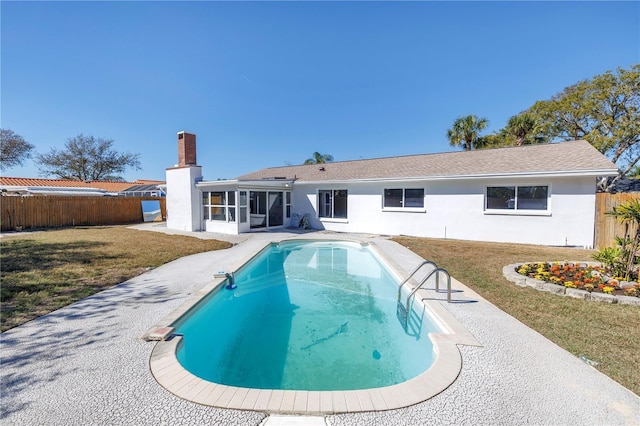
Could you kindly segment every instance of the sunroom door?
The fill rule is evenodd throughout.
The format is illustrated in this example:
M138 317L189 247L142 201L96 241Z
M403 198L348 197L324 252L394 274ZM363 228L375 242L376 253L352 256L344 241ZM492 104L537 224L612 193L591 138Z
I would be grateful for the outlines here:
M269 216L268 225L269 227L282 226L284 218L283 199L283 192L269 192L268 195L269 203L268 212L269 210L268 218Z
M250 228L262 228L267 226L267 193L263 191L250 191L250 203L249 207L250 213Z

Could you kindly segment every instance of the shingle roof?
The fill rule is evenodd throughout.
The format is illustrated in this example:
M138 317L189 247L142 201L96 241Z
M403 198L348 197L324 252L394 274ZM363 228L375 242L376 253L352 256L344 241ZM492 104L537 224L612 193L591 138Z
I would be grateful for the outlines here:
M72 188L89 188L98 189L110 192L119 192L138 184L145 184L151 182L165 183L160 181L150 181L140 180L133 182L94 181L87 181L56 179L23 178L5 177L0 177L0 186L31 187L49 187Z
M585 140L568 142L468 151L380 158L327 163L323 164L289 166L268 168L240 176L237 180L292 179L301 182L423 178L429 179L453 177L542 174L591 174L595 176L616 174L617 170L615 165Z

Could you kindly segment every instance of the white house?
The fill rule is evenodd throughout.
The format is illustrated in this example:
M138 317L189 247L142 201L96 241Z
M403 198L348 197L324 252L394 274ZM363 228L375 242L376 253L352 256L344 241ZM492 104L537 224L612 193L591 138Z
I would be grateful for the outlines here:
M172 229L236 234L263 229L278 229L298 225L305 215L312 228L343 232L350 232L549 245L593 246L595 209L596 178L617 175L617 167L587 142L581 141L459 152L418 155L268 168L244 175L232 180L203 181L201 167L196 164L196 137L182 131L178 135L179 164L167 170L167 226Z

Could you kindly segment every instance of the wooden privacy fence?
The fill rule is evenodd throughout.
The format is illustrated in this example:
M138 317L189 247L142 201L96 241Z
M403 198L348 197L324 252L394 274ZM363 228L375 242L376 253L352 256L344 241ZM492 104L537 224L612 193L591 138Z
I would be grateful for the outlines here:
M141 201L146 200L156 200L160 202L162 217L166 218L166 201L164 197L108 197L86 196L34 196L30 197L12 196L1 196L0 200L1 218L1 230L6 231L19 229L42 228L49 228L85 225L110 225L143 222L143 216Z
M595 235L594 242L595 248L599 249L605 247L615 245L615 236L624 236L624 224L620 223L615 217L605 214L606 212L611 211L613 207L628 201L640 199L640 192L631 192L629 193L617 193L613 194L607 193L596 193L596 200L595 225Z

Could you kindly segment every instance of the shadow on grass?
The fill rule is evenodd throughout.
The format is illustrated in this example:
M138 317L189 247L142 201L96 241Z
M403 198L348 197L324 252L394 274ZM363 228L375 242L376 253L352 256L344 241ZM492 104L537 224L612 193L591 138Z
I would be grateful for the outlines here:
M49 311L96 292L106 286L95 283L78 281L83 278L81 273L92 269L94 264L108 260L112 262L118 257L102 253L100 248L108 244L99 242L81 241L65 243L46 243L31 239L3 241L1 258L2 264L2 285L0 289L0 301L2 305L1 317L3 330L12 326L16 321L23 322L44 310Z
M143 305L164 303L171 300L171 293L166 286L158 283L154 280L146 280L142 283L127 282L96 294L10 330L0 334L0 351L2 368L0 372L0 393L3 399L0 409L0 420L12 414L29 408L39 395L30 391L48 385L60 383L60 392L65 392L63 376L80 374L85 377L104 374L104 360L99 354L115 357L108 365L118 365L122 360L118 359L113 345L123 345L139 336L131 336L133 326L130 318L140 318L144 327L144 317L135 312Z
M2 244L2 268L4 273L31 271L35 270L44 271L63 264L72 264L86 265L100 259L113 259L118 256L110 256L97 252L96 249L107 245L106 243L87 241L79 241L64 243L47 243L29 239L8 240Z

